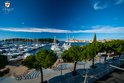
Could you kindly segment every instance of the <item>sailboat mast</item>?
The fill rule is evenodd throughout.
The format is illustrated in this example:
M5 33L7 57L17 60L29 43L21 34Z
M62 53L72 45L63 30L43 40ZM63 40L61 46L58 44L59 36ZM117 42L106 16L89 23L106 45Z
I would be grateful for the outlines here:
M54 35L54 46L56 43L56 37Z

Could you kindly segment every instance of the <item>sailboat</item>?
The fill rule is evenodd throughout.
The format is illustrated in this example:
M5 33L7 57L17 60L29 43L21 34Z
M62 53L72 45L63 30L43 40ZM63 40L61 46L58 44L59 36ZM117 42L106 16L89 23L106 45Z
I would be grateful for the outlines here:
M63 50L67 50L71 47L71 43L65 43L62 45L63 49Z
M56 51L60 51L61 50L58 45L57 43L56 45L56 38L54 36L54 42L51 47L51 50Z
M71 43L69 43L69 38L67 38L67 42L65 42L62 46L63 50L67 50L71 47Z

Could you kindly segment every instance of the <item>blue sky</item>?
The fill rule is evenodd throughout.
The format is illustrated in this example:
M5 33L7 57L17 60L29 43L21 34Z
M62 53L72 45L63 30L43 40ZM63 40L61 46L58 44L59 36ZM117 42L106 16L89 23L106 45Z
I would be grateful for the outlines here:
M71 37L71 38L84 39L88 40L93 38L94 33L96 33L98 39L124 39L124 0L29 0L8 0L10 3L10 7L8 8L5 7L4 4L7 0L0 0L0 37L1 39L8 38L13 38L17 37L26 38L47 38L51 37L52 39L55 35L58 39L66 39L67 35Z

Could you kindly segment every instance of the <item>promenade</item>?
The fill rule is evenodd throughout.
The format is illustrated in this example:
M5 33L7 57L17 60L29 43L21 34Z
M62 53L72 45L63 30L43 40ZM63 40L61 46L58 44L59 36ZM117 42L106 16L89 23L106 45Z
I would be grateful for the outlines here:
M72 76L73 67L73 63L65 63L59 64L56 68L52 69L44 69L43 71L44 77L44 81L47 80L48 82L49 83L84 83L84 79L86 83L93 83L97 80L105 76L111 72L115 70L116 69L110 66L111 65L118 66L118 67L123 64L124 64L124 61L121 59L124 59L124 55L123 55L119 58L120 57L115 57L114 62L112 59L108 59L107 62L109 63L105 64L104 61L104 57L100 58L102 59L100 60L95 61L95 65L98 67L94 69L90 68L90 67L92 63L93 62L89 61L86 63L78 62L77 65L77 69L78 75L74 76ZM28 76L28 75L24 77L21 78L23 79L18 80L12 77L0 78L0 83L9 83L7 82L12 83L39 83L40 81L40 72L35 70L31 72L31 76Z

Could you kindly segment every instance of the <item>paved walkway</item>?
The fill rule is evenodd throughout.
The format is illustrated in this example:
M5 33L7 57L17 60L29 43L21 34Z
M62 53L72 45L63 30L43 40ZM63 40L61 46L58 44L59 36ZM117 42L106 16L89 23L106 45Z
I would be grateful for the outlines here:
M90 68L91 64L91 62L88 62L84 65L84 63L82 63L78 62L77 67L77 69L78 75L74 76L72 76L73 67L73 63L63 63L61 67L61 64L56 68L52 70L53 69L45 69L43 70L44 76L44 80L48 80L49 82L50 83L82 83L84 80L85 76L85 72L84 67L85 67L86 70L87 68L87 75L88 75L87 79L86 79L88 83L93 83L93 82L101 77L105 76L108 73L114 70L115 69L109 66L111 64L117 66L119 66L119 64L124 64L124 61L120 61L118 60L120 59L116 58L114 63L113 64L112 60L108 60L108 63L110 64L105 64L103 63L103 59L100 60L101 63L98 62L100 61L96 61L97 68L96 69L92 69ZM38 70L38 74L36 71L34 71L30 73L32 75L30 76L26 75L28 76L24 77L19 81L11 77L1 78L0 79L0 83L35 83L33 82L38 83L40 82L40 73ZM124 56L120 57L123 59L124 59ZM62 70L62 77L61 74L61 68Z

